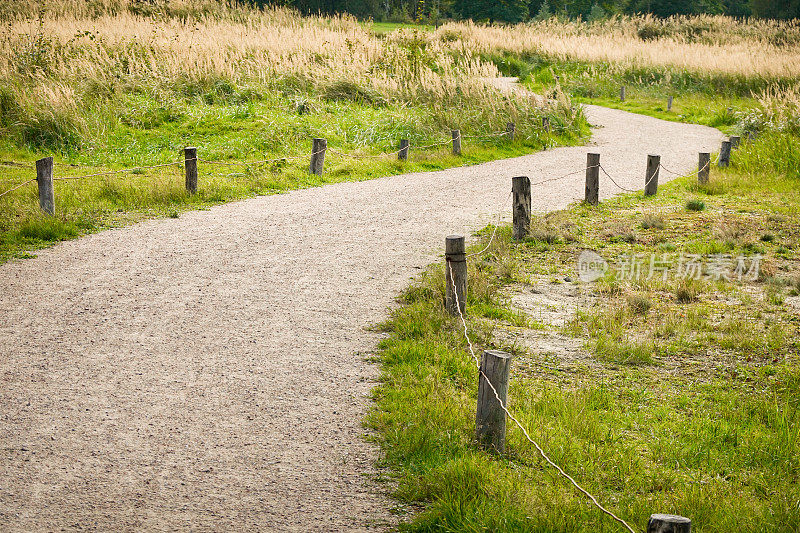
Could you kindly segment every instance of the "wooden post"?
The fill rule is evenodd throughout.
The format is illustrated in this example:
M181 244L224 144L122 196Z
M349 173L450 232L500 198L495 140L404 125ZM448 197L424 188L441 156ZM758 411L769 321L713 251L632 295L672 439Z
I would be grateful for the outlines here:
M646 176L644 192L645 196L651 196L657 194L660 162L660 155L651 155L648 155Z
M515 124L512 122L508 122L506 127L507 137L508 140L513 142L515 138Z
M198 175L197 149L194 147L187 147L184 149L185 165L185 189L191 194L195 194L197 191Z
M667 107L667 111L670 112L672 108L673 104L673 100L674 98L673 96L669 96L668 98Z
M525 176L521 176L512 178L513 208L513 228L512 237L516 240L522 240L528 235L530 226L531 206L531 188L530 179Z
M731 145L731 151L738 149L741 143L741 137L739 136L732 136L729 138Z
M723 168L729 166L731 153L731 141L723 141L721 147L719 158L718 166Z
M323 171L325 152L327 148L327 143L326 139L320 138L314 138L312 146L312 152L309 173L317 175L322 175Z
M398 153L398 159L401 160L406 161L408 158L410 143L408 139L402 139L400 142L400 150Z
M37 178L39 199L39 203L40 207L43 211L51 216L55 214L54 188L53 183L53 169L54 165L52 157L47 157L36 161Z
M587 163L585 185L585 202L591 205L597 205L599 202L599 192L600 154L594 153L587 153Z
M542 119L542 125L544 132L549 134L550 132L550 120L548 116L543 116Z
M649 519L647 533L691 533L691 520L687 518L675 515L661 514L652 514Z
M452 142L452 151L453 155L460 156L461 154L461 134L460 130L451 130Z
M620 98L621 102L625 102L626 98L626 90L625 86L621 86L620 91Z
M698 172L698 183L703 186L709 182L710 169L711 161L710 157L710 153L699 153Z
M479 377L479 385L476 416L476 438L480 446L485 450L501 454L504 452L506 428L506 414L498 400L498 396L503 404L507 406L507 397L511 359L511 354L496 350L486 350L483 354Z
M448 312L453 316L457 316L466 312L467 278L467 267L465 251L465 241L463 236L457 235L451 235L446 237L446 247L445 251L446 267L446 277L445 306Z

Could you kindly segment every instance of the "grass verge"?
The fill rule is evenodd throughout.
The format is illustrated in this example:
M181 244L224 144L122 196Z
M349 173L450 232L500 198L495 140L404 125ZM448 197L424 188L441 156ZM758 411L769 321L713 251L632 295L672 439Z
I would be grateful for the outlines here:
M713 170L710 185L700 188L692 178L681 178L662 186L657 196L625 195L593 207L581 205L539 217L525 242L512 242L505 226L485 254L469 263L468 329L477 349L501 348L514 354L509 406L549 455L608 507L642 531L651 512L677 513L692 518L694 531L797 531L800 527L800 363L797 336L800 319L800 225L798 221L800 182L781 142L797 147L796 136L767 135L735 152L730 170ZM444 267L436 264L402 295L402 306L383 327L388 337L379 345L384 378L375 392L376 407L368 419L384 450L383 462L395 475L397 500L417 512L402 531L615 531L620 529L543 462L518 429L509 427L507 453L496 458L479 451L473 441L477 376L459 323L442 311ZM618 266L622 257L674 261L672 275L632 278ZM608 261L609 272L593 284L577 280L576 259L583 250L592 250ZM713 259L728 260L731 271L741 255L749 269L760 255L758 276L716 280ZM679 257L702 257L703 269L697 280L677 275ZM769 159L780 171L768 172L755 159ZM686 209L693 201L703 201L704 210ZM481 232L484 245L491 228Z
M37 248L97 230L123 225L149 217L176 217L184 210L205 208L218 203L342 181L355 181L402 173L437 170L526 154L555 143L574 144L582 141L589 130L580 112L569 125L552 110L552 121L560 126L551 134L540 130L540 119L519 124L517 137L513 143L500 138L464 138L462 157L452 157L448 144L423 151L412 148L442 141L449 137L431 113L423 107L370 103L307 95L299 103L296 95L285 96L268 92L253 97L245 87L230 87L209 93L217 97L184 98L165 103L152 96L136 96L136 108L127 117L114 121L107 131L88 135L81 146L66 148L56 155L55 178L65 178L142 165L155 165L182 160L182 147L197 146L199 158L228 164L199 164L199 191L195 196L185 193L182 165L84 179L55 181L56 217L44 217L39 211L35 182L0 198L0 262L15 257L29 257ZM34 158L52 153L8 138L0 146L0 192L35 177ZM329 148L355 157L327 152L323 176L314 176L307 172L312 137L327 137ZM380 153L395 151L400 138L409 138L413 144L408 162L400 162L395 156L371 157ZM235 161L269 159L294 156L299 159L244 166ZM484 134L465 123L464 135Z

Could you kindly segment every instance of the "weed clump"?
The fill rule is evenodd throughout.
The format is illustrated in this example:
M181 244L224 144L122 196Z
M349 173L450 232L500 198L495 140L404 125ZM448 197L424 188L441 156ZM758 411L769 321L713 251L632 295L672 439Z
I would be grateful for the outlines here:
M703 201L696 199L691 199L686 204L686 210L693 211L697 212L705 210L705 204Z
M626 304L633 314L640 315L645 315L649 311L653 304L652 300L645 296L640 294L630 294L626 296Z
M662 217L654 215L645 215L640 226L644 229L664 229L665 225L664 219Z
M681 304L688 304L697 301L699 296L700 291L698 285L694 280L688 279L681 279L678 284L675 290L676 301Z

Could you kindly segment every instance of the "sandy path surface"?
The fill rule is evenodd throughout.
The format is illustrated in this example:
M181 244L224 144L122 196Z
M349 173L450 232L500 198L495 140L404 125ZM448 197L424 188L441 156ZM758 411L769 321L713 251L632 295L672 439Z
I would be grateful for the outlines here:
M564 148L471 167L340 184L253 199L92 235L39 252L39 258L0 265L0 531L75 529L124 530L176 530L351 531L380 529L392 521L384 486L369 480L377 450L362 439L361 420L369 406L366 396L379 372L362 357L376 344L376 335L363 329L383 319L397 292L442 250L445 234L469 233L490 221L505 205L512 175L528 175L534 181L582 169L587 150L600 151L605 168L629 187L642 187L647 153L661 153L664 166L687 171L697 164L697 152L716 150L722 134L706 127L677 124L603 108L587 107L589 120L598 126L591 146ZM558 209L583 196L583 174L533 188L534 210ZM601 196L618 192L607 179L601 178Z

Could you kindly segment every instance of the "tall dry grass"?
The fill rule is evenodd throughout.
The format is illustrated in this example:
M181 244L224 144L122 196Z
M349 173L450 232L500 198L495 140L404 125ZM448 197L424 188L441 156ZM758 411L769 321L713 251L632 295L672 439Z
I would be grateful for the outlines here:
M596 23L566 22L556 19L513 26L486 26L469 23L451 23L440 28L437 33L441 39L461 41L474 50L486 53L498 50L531 55L541 54L563 60L577 60L591 62L606 62L627 68L656 68L665 67L687 70L707 75L722 74L773 79L800 77L800 23L757 20L740 21L729 17L704 15L695 17L678 17L662 20L651 17L619 17Z
M55 79L59 84L93 83L154 83L180 79L200 80L213 77L239 82L254 82L268 85L290 77L297 83L316 86L344 80L370 87L388 98L440 100L454 94L483 96L487 87L484 79L498 76L497 67L476 57L461 43L450 43L416 34L398 33L384 40L378 39L351 17L301 17L288 10L271 9L240 21L207 16L197 18L151 17L134 14L128 11L95 17L78 17L66 14L51 16L46 13L42 19L17 19L6 27L0 37L0 79L27 79L43 83Z
M677 18L661 21L651 18L618 18L591 24L553 20L513 26L485 26L468 23L450 23L433 32L402 30L378 37L352 17L303 17L287 9L254 10L238 4L204 0L145 1L141 0L20 0L0 5L0 17L7 21L0 29L0 130L15 131L25 144L54 146L74 144L81 133L101 128L90 111L115 101L119 107L121 96L144 92L157 102L197 96L220 83L269 91L365 101L371 104L423 105L443 123L454 123L457 115L491 126L495 116L515 117L535 112L543 103L523 94L503 94L492 82L500 73L489 57L499 52L573 60L607 62L621 69L663 69L668 77L686 72L737 78L746 91L796 79L800 70L800 29L796 23L737 21L724 17ZM551 106L573 119L563 100L551 99ZM118 107L106 114L119 115Z

